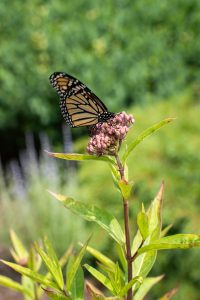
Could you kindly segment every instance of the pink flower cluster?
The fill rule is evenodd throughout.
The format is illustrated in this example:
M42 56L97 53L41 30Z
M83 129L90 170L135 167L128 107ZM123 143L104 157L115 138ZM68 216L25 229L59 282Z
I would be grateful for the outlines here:
M89 141L87 148L87 152L92 155L98 155L96 156L107 155L115 155L122 141L125 137L128 131L131 126L135 121L132 115L129 115L124 112L123 112L116 114L114 117L103 123L99 123L93 128L92 132L92 136L90 140Z

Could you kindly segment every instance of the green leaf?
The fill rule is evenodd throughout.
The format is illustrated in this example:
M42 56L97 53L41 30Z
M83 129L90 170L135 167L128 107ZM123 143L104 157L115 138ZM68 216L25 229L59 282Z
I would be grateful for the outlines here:
M121 244L125 244L125 237L120 225L116 218L108 212L93 205L86 204L72 199L62 195L56 194L50 191L48 192L55 197L58 200L62 202L64 206L74 213L80 216L86 220L89 221L95 222L108 232L109 235L117 242Z
M135 277L125 285L123 289L121 290L120 295L121 296L122 296L126 295L129 289L136 283L142 284L143 280L144 279L140 276L137 276Z
M104 265L108 266L110 269L114 270L115 268L115 263L110 259L99 251L89 246L87 246L87 251L92 255L99 261Z
M90 239L88 239L78 254L75 258L73 262L73 263L67 270L67 278L66 287L69 292L71 287L71 286L77 271L80 265L82 259L86 251L87 246Z
M133 251L133 254L139 253L139 249L143 242L143 246L147 246L154 240L159 238L162 224L161 214L162 204L162 200L164 187L164 183L162 183L158 193L148 209L147 214L149 222L148 231L149 229L149 235L144 242L140 232L141 231L138 231L135 238L134 239L132 247ZM137 255L133 263L133 276L142 276L144 279L150 271L154 264L156 259L157 253L157 251L153 250L155 251L150 251L143 254L141 256ZM133 291L136 287L134 284L133 289Z
M35 242L35 247L37 251L41 257L47 268L58 285L61 290L63 289L64 285L64 281L61 268L59 264L57 259L55 259L53 254L52 253L49 257Z
M194 234L177 234L175 235L167 236L157 240L150 244L146 246L145 246L138 250L138 254L144 253L144 252L152 250L156 250L175 249L186 249L196 247L200 247L200 235Z
M69 247L62 256L59 261L59 265L62 267L65 265L72 253L73 249L72 245L70 246Z
M0 260L3 263L7 265L13 269L17 272L28 277L37 282L49 287L51 287L55 289L59 289L58 288L57 284L50 280L45 278L45 277L39 274L34 271L33 271L28 268L23 267L18 265L17 264L2 260Z
M168 292L163 296L160 298L158 299L161 300L168 300L172 298L178 291L178 288L175 288L173 289Z
M149 233L149 223L147 214L144 212L142 211L138 213L137 218L137 224L141 234L144 240L148 237Z
M44 289L45 293L47 294L50 299L55 300L70 300L68 299L72 300L72 298L68 296L63 295L62 293L46 289Z
M72 294L72 298L77 300L81 300L84 299L84 276L83 271L81 267L79 267L72 284L71 290Z
M118 244L116 244L118 256L121 264L124 271L125 273L127 270L127 263L126 258L124 252L124 250L122 246Z
M134 297L134 300L143 300L145 296L146 296L150 289L161 280L163 279L164 275L160 275L162 276L152 277L151 277L144 279L144 280L140 287L136 293Z
M149 233L151 237L151 241L160 237L160 235L162 227L162 203L164 188L164 182L162 182L162 183L159 190L150 207L147 213L149 222Z
M49 152L45 150L45 151L48 155L49 156L58 158L66 160L83 161L89 160L102 161L110 163L114 165L115 165L115 162L111 157L107 156L98 156L100 157L93 155L80 154L74 153L57 153Z
M53 266L56 268L56 272L58 280L60 284L61 287L61 284L63 288L64 282L62 272L61 266L58 259L53 247L50 241L46 236L44 239L44 243L46 251L49 257L52 261Z
M104 275L100 272L94 268L87 264L84 265L84 266L96 279L100 282L109 290L114 294L115 294L115 292L111 283L109 279Z
M24 300L30 300L34 299L35 291L36 293L36 288L38 289L41 287L36 287L35 282L30 278L26 276L22 275L21 278L21 283L25 289L27 289L30 293L30 295L24 295Z
M15 252L11 251L11 253L12 253L15 260L18 261L24 259L22 260L27 260L28 258L28 254L29 256L28 252L23 244L16 234L13 230L10 230L10 235L11 239L14 249Z
M130 196L133 186L134 182L133 181L129 182L124 182L123 180L119 180L118 183L118 185L120 189L121 193L123 197L123 198L127 200Z
M175 120L175 118L168 118L160 122L155 124L144 131L133 141L129 144L124 154L122 160L124 164L126 160L130 154L134 149L135 147L141 143L144 139L152 134L163 126Z
M122 271L120 270L118 262L116 262L115 267L116 268L112 271L109 271L108 269L107 273L113 288L115 296L116 295L120 295L120 293L122 286L124 286L125 283L123 279L122 281L121 274L122 276Z
M160 237L164 237L169 231L172 227L173 225L174 224L170 224L164 228L161 232Z
M31 292L20 284L5 276L0 275L0 285L5 286L3 287L7 287L14 290L26 295L31 296Z
M29 252L29 254L28 267L32 270L37 272L40 269L42 261L40 256L39 255L36 251L34 247L32 245Z

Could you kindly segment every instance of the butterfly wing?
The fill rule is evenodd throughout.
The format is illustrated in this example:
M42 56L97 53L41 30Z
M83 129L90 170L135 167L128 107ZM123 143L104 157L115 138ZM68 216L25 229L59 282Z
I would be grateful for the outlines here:
M96 124L102 119L109 119L113 114L108 112L106 107L100 99L85 85L77 79L65 73L61 72L54 72L50 77L50 82L55 89L58 93L60 97L60 105L62 114L68 125L72 127L89 126Z

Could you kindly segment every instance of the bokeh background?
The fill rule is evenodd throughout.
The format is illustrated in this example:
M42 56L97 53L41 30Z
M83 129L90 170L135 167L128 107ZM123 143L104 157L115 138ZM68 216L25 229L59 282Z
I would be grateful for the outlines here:
M28 244L32 241L46 234L53 240L58 253L62 254L71 241L83 241L93 232L92 245L106 253L115 256L116 252L111 242L100 229L73 216L47 194L46 188L72 196L79 200L105 207L120 219L122 215L120 199L114 188L108 168L103 164L96 162L78 164L68 163L47 157L43 150L85 152L88 137L86 129L75 129L71 132L63 121L59 108L57 95L50 85L47 77L55 71L64 71L78 78L86 84L101 98L111 111L117 112L125 110L134 115L136 122L127 139L132 139L142 130L166 117L177 117L177 120L140 145L133 155L129 158L130 174L135 182L135 190L131 204L131 213L133 220L142 201L148 206L164 178L166 184L163 225L174 224L170 233L199 233L200 208L199 204L200 192L200 121L200 0L179 0L169 1L148 0L60 1L19 0L13 1L0 0L0 150L1 160L0 183L0 248L6 250L10 246L9 229L14 228L18 235ZM166 274L165 279L154 288L149 299L154 299L172 287L179 286L179 293L173 299L199 299L200 279L200 253L198 249L184 251L166 251L158 254L157 263L150 275ZM137 229L132 221L132 232Z

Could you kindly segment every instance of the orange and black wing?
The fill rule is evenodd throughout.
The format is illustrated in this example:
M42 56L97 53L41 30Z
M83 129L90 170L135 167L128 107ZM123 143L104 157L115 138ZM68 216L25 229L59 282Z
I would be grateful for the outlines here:
M60 97L60 105L62 114L64 118L68 125L72 127L89 126L97 124L99 122L103 122L114 116L114 114L107 111L106 107L100 99L85 85L77 79L65 73L61 72L54 72L50 77L50 81L52 85L58 93Z

